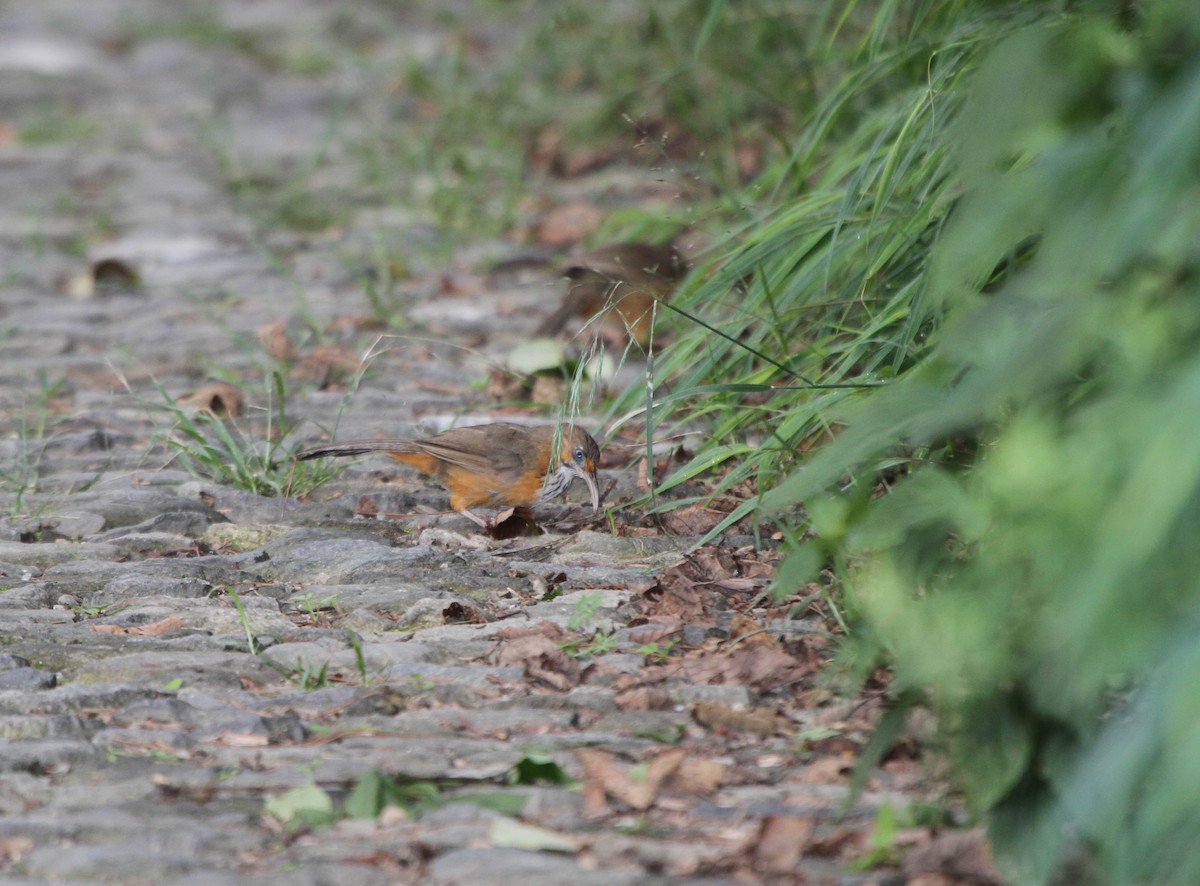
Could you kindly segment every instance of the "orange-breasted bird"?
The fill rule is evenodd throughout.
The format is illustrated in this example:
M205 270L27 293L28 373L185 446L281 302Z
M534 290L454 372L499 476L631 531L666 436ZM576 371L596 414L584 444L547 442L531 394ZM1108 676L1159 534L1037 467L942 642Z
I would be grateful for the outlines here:
M586 322L603 313L608 313L603 324L622 336L627 335L644 346L649 339L655 301L669 297L676 285L689 271L688 263L673 245L629 242L610 245L569 257L561 268L567 280L567 290L558 309L543 321L537 331L537 335L556 335L575 318Z
M472 508L530 507L563 494L575 478L581 478L588 487L594 512L601 504L596 475L601 450L592 436L577 426L564 427L560 435L556 425L528 426L510 423L492 423L456 428L422 439L367 439L317 445L297 453L297 460L350 456L373 452L385 452L389 457L435 479L450 491L450 507L487 530L489 522L472 512Z

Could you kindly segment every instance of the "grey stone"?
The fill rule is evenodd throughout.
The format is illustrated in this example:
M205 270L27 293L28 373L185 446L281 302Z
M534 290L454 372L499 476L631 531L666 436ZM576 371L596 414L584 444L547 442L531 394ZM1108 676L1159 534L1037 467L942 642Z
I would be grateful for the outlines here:
M0 715L0 738L6 741L21 741L49 737L85 738L87 732L82 721L76 715L66 714L45 715L41 714L19 714L17 715Z
M89 741L41 737L33 739L0 743L0 771L21 771L38 773L68 767L72 764L97 758L101 752Z
M752 705L753 698L748 688L740 684L722 684L702 685L682 683L669 687L669 696L672 703L685 706L700 702L715 702L736 709L746 709Z
M0 690L41 690L53 687L56 683L56 674L34 668L20 668L0 672Z
M631 870L588 870L579 865L573 858L537 852L530 852L513 849L465 848L445 853L430 863L426 882L432 886L474 886L481 883L520 883L524 886L562 886L567 883L583 886L631 886L646 882L640 872Z
M94 882L124 884L173 882L176 878L197 868L197 861L184 854L150 852L141 846L136 854L118 846L78 846L60 845L38 847L23 859L23 866L30 875L54 882Z
M97 592L88 595L88 604L94 606L101 606L120 600L138 597L158 596L190 598L203 597L213 593L213 586L202 578L188 577L181 578L161 575L150 575L137 572L126 572L111 579Z
M60 511L43 516L42 521L50 530L55 537L76 540L91 536L100 531L104 526L106 521L103 515L87 511L65 512Z
M0 652L0 672L29 667L30 663L28 659L22 656L7 652Z
M374 540L354 538L331 538L294 545L268 544L265 548L272 558L258 568L259 575L280 581L305 583L317 580L324 584L336 583L340 581L352 583L392 576L404 576L413 563L429 558L429 551L424 549L396 549Z
M242 578L236 565L223 557L201 557L189 559L154 559L128 563L108 562L106 558L120 556L116 546L105 545L105 553L96 555L79 554L46 570L43 577L46 586L57 593L85 594L102 589L112 580L127 573L181 579L189 578L202 580L214 585L233 585Z
M110 546L87 543L69 543L65 542L29 544L11 541L0 540L0 559L18 567L32 568L38 574L59 564L75 564L96 559L104 559L117 553L116 549Z
M104 533L94 540L99 541L109 541L131 535L150 533L162 533L189 538L198 538L204 533L210 522L210 515L202 510L178 510L157 514L135 525L121 526Z

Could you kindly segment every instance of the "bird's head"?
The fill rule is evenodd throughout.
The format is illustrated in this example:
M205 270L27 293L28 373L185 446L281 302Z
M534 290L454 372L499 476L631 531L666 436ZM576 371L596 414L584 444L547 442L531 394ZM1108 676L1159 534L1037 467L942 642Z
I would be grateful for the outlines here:
M541 496L542 500L552 499L562 494L576 477L582 479L588 487L594 512L599 509L600 497L597 476L597 470L600 457L600 447L592 436L581 428L573 426L563 431L559 463L557 469L549 475Z

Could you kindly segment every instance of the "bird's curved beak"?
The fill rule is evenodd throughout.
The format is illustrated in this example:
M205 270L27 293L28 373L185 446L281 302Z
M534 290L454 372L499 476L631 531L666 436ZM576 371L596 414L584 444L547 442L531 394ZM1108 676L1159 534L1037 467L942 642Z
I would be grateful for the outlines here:
M583 479L589 490L594 513L599 510L600 498L595 466L590 464L590 459L588 469L578 470L577 474Z

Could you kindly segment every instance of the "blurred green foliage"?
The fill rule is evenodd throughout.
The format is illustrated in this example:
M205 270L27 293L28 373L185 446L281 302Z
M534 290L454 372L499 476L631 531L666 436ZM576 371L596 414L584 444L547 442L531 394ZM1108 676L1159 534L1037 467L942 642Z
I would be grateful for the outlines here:
M823 418L845 430L763 497L763 508L787 521L802 502L817 519L820 538L800 548L788 572L795 582L834 554L844 564L846 604L857 625L846 655L893 666L896 697L920 697L935 708L969 803L990 822L991 833L1014 882L1200 883L1200 805L1194 797L1200 758L1200 696L1190 683L1200 658L1200 244L1200 6L1189 0L1160 0L1129 7L1096 3L1015 32L995 46L974 74L968 98L949 129L957 201L929 254L926 298L943 316L919 358L890 384L838 402ZM895 464L887 495L870 496L881 467Z

